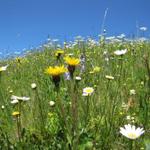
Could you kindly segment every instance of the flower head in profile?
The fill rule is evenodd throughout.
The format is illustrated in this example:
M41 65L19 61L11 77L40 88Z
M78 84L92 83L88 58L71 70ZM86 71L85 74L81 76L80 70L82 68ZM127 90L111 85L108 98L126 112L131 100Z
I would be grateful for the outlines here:
M79 65L80 61L78 58L72 57L65 57L64 59L68 65L72 66L76 66Z
M83 89L83 94L81 95L86 96L90 96L94 91L95 90L91 87L87 87Z
M114 55L121 56L127 53L127 49L122 49L124 50L117 50L113 53L116 54Z
M6 108L5 107L3 104L1 107L2 110Z
M50 101L49 104L52 108L55 104L55 102L54 101Z
M0 67L0 72L6 71L8 66L7 64L6 66L4 66Z
M69 65L71 66L75 66L79 65L80 61L78 58L72 57L68 57L68 56L64 58L65 62Z
M51 67L52 66L48 67L45 71L46 74L54 76L60 76L60 75L65 73L66 71L67 73L67 68L66 68L63 66L57 66Z
M134 139L132 140L139 138L145 131L144 132L143 128L139 128L139 127L136 129L137 128L133 125L127 124L129 125L125 125L123 129L123 127L120 128L120 133L126 137L130 139Z
M20 112L16 111L11 114L13 115L11 116L16 117L20 116Z
M73 76L75 69L76 66L79 65L80 61L78 58L72 57L65 57L64 59L65 61L68 65L68 70L72 79L73 79Z
M60 59L60 56L65 53L64 52L63 50L58 50L55 52L55 57L56 55L57 59Z
M130 95L135 95L136 93L137 92L133 89L130 90Z
M21 101L29 101L30 99L30 97L27 97L23 96L25 97L21 97L13 95L11 97L12 101L10 102L13 103L11 102L15 100L16 102L16 100Z
M9 90L9 93L13 93L13 90Z
M37 86L36 83L32 83L31 86L32 89L36 89Z
M77 81L81 81L82 78L80 76L76 76L75 79Z
M68 71L67 68L66 68L63 66L57 66L51 67L52 66L48 67L45 71L45 73L52 76L52 80L55 85L56 89L57 88L59 87L60 79L60 75L61 75L67 72Z
M109 75L106 75L105 78L109 80L114 80L114 77Z
M16 104L20 103L19 102L18 99L13 99L10 103L15 105Z
M21 59L22 58L18 57L15 59L18 64L21 64Z

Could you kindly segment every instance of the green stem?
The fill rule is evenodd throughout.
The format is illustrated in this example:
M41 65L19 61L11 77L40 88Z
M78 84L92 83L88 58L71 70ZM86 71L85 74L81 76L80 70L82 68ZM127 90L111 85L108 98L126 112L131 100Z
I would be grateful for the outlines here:
M36 89L36 98L38 101L39 113L40 119L41 129L41 133L44 133L45 125L44 121L44 117L43 112L41 98L40 100L38 92Z
M130 140L129 143L129 150L133 150L133 140Z
M60 115L65 126L66 126L66 118L64 106L63 107L62 101L59 96L59 91L57 91L57 97L58 105L60 109ZM58 112L59 112L59 111L58 110Z
M86 101L86 105L85 118L85 127L87 125L89 118L89 97L88 95Z
M79 135L78 134L78 106L77 97L78 93L77 89L76 85L77 86L75 82L74 87L72 85L74 84L71 85L71 89L72 103L72 128L73 136L72 140L73 150L77 150L78 140Z
M21 125L20 121L20 117L18 115L16 119L17 119L17 131L19 142L21 142L21 128L20 123Z

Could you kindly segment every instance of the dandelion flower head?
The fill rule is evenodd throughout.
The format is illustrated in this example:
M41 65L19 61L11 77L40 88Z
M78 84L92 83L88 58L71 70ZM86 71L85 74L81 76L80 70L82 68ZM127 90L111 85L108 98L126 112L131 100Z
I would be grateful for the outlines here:
M62 74L63 74L68 71L67 68L66 68L63 66L57 66L51 67L52 66L48 67L45 71L45 73L53 76L58 76Z
M68 65L72 66L76 66L79 65L80 61L78 58L72 57L65 57L64 59Z

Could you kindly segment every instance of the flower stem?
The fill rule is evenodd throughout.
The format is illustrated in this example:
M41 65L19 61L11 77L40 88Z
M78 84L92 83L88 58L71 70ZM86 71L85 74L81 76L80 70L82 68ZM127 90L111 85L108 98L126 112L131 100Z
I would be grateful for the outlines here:
M17 124L17 131L19 142L21 142L21 123L20 116L17 116L16 120Z
M134 142L135 141L131 140L129 142L129 150L133 150L134 148Z

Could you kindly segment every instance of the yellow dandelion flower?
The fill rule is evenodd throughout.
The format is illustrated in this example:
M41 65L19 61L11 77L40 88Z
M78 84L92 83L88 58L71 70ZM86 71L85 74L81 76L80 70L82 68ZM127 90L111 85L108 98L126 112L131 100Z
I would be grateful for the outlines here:
M58 50L55 52L55 56L58 57L63 54L64 54L64 51L62 50Z
M12 113L12 116L16 117L20 115L20 112L16 111Z
M52 66L48 67L45 71L45 73L53 76L59 76L64 73L68 71L67 68L66 68L63 66L57 66L51 67Z
M68 65L72 66L76 66L79 65L80 61L78 58L72 57L65 57L64 59Z
M21 63L21 58L19 57L17 57L16 60L17 63Z
M58 90L59 86L60 80L60 75L63 74L68 71L67 68L66 68L63 66L57 66L51 67L52 66L48 67L45 71L46 74L51 75L52 75L52 80L55 85L55 86Z
M73 79L74 72L77 65L79 65L80 61L78 58L72 57L67 57L69 56L65 57L64 59L68 65L68 70L70 74L70 77Z

